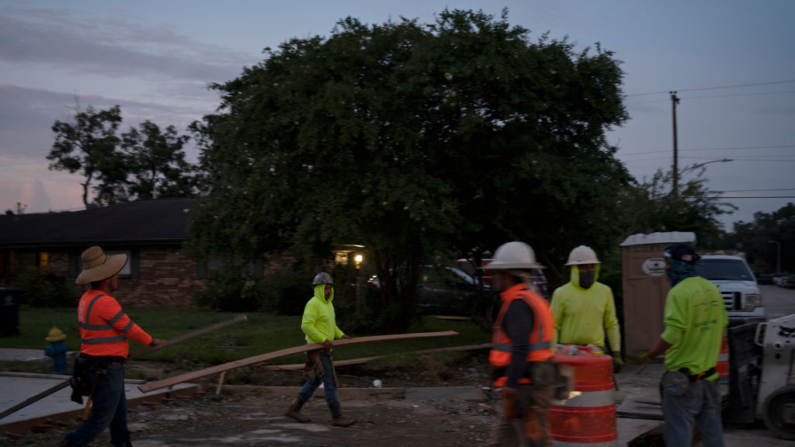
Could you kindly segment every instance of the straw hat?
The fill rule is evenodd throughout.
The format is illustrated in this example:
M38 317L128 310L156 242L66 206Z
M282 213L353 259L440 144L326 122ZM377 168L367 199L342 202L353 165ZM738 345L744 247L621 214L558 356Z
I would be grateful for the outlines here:
M81 256L83 266L83 270L77 278L75 283L81 285L101 281L109 278L117 274L127 263L127 254L110 255L106 255L99 246L92 246L83 252Z

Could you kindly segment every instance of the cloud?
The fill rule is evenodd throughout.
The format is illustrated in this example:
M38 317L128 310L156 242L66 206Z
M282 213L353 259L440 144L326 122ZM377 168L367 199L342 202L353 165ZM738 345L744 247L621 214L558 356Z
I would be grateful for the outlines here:
M147 26L132 22L128 18L110 17L86 17L76 18L69 9L51 10L16 8L11 7L2 9L5 15L0 17L0 60L17 64L41 64L79 74L96 74L115 77L136 77L141 78L162 77L210 82L221 82L236 77L244 65L256 63L262 58L258 55L245 55L217 45L202 43L176 33L167 25Z
M41 181L37 180L33 180L25 183L21 192L19 201L23 204L27 205L27 212L44 212L52 210L52 205L49 197Z

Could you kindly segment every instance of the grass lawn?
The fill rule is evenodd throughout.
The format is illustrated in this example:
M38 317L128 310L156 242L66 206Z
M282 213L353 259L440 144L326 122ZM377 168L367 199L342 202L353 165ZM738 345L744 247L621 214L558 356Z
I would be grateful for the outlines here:
M301 316L285 316L260 313L247 313L248 321L148 354L143 359L174 362L183 365L198 363L218 364L301 345L303 341L303 335L300 329ZM445 347L484 343L490 342L491 334L468 322L446 321L423 317L422 322L411 328L410 332L430 332L452 330L459 332L459 336L363 344L335 348L334 360L340 360L400 353ZM40 309L23 306L20 310L20 336L0 337L0 348L45 349L48 344L45 339L51 327L56 326L67 335L65 342L73 350L79 350L80 340L76 317L76 308ZM199 309L126 309L129 316L148 333L157 338L168 339L234 318L237 314L217 312ZM273 364L303 363L304 358L303 354L274 360ZM141 345L131 342L130 352L142 349ZM345 331L344 321L338 321L338 325Z

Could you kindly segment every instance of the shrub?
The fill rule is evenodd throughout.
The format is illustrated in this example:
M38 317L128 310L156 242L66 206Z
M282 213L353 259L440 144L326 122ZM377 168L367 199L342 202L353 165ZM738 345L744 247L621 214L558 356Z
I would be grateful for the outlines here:
M240 270L230 267L226 267L219 272L213 272L204 290L200 290L194 293L197 304L202 307L209 307L227 312L234 312L257 311L263 307L265 295L260 278L249 275L241 274Z
M19 286L25 291L23 295L26 303L34 307L75 307L78 300L71 282L65 277L51 272L46 268L31 267L24 273L20 276Z

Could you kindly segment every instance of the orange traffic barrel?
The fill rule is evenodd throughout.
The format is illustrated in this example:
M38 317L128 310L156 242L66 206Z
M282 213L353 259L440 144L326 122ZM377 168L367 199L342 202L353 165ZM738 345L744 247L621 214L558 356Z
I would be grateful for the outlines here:
M556 447L599 447L618 446L618 440L613 372L613 362L611 356L582 351L577 355L556 355L553 359L555 363L567 365L573 369L574 391L569 399L562 401L553 401L553 405L549 408L549 420L551 435Z
M722 342L721 350L720 350L716 366L716 369L720 378L725 378L729 376L729 353L728 349L727 336L724 336Z

